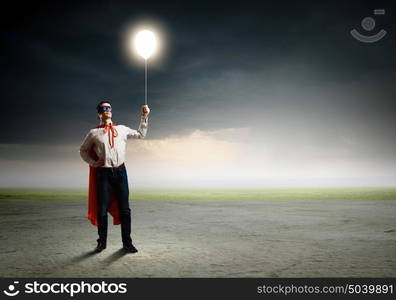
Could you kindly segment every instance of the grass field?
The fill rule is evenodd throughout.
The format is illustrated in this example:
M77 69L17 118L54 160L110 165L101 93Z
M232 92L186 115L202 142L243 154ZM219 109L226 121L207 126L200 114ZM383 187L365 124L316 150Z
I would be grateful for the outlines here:
M262 189L131 189L130 194L130 199L149 201L174 200L178 201L187 200L203 200L208 201L215 200L217 201L222 200L226 201L237 200L334 200L340 199L347 200L396 200L396 187L392 188L292 188ZM0 199L31 200L84 200L87 196L87 189L39 189L17 188L0 188Z

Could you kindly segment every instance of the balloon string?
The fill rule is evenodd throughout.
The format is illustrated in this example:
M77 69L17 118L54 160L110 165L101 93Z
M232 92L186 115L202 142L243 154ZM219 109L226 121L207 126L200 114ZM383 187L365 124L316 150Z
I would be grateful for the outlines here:
M147 105L147 59L145 59L145 105Z

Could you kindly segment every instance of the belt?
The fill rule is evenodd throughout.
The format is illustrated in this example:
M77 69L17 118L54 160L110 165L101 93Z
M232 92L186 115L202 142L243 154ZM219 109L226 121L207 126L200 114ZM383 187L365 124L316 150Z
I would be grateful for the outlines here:
M125 165L123 162L120 166L116 167L100 167L101 169L106 170L110 170L113 171L111 172L118 171L126 166Z

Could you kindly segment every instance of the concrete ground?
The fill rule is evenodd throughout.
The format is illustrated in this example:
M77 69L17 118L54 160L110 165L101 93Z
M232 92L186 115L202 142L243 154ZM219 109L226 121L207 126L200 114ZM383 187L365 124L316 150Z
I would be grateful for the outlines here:
M113 226L109 215L109 233L107 249L98 254L92 252L96 244L97 228L91 225L85 217L87 204L84 200L62 201L5 200L0 200L0 277L7 277L396 277L396 200L300 200L220 201L216 202L202 201L131 201L133 242L140 252L126 255L121 249L120 226Z

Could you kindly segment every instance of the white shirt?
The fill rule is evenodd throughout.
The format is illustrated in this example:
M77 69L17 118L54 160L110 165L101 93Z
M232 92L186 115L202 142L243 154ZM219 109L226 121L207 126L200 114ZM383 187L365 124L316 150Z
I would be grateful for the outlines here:
M148 127L148 116L146 117L141 116L141 119L138 130L132 129L123 125L115 125L114 127L119 135L114 136L114 147L111 147L109 141L109 135L113 135L111 131L104 133L104 128L97 128L91 129L85 138L80 148L80 155L83 160L91 165L96 161L88 153L93 145L93 149L97 155L99 160L102 159L104 163L103 167L117 167L125 162L126 142L128 138L144 139L146 135Z

